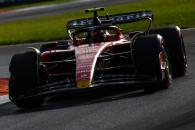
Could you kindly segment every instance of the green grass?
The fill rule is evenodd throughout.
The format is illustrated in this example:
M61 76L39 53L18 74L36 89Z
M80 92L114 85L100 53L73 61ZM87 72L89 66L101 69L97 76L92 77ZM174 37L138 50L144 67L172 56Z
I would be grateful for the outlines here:
M24 8L38 6L48 5L55 4L64 3L74 1L72 0L51 0L49 1L45 1L30 3L19 4L15 5L5 6L0 7L0 11L2 11L16 9Z
M76 12L66 12L65 14L49 17L42 18L31 20L26 20L14 22L4 23L0 23L0 45L11 44L25 43L29 42L44 41L63 39L67 38L67 35L65 27L67 21L77 18L84 17L88 17L90 14L84 14L81 10ZM155 17L153 24L154 27L172 25L177 25L183 28L195 27L195 1L193 0L144 0L143 2L129 3L130 4L111 6L106 8L106 11L100 14L106 14L107 11L110 14L118 13L122 13L132 11L149 9L153 11ZM144 24L140 24L131 26L129 24L124 26L125 28L125 32L135 29L142 29L143 25Z

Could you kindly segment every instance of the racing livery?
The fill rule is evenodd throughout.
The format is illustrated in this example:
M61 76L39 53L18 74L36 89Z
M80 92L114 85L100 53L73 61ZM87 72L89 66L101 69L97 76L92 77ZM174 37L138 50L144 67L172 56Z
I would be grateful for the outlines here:
M151 11L139 11L112 15L98 16L97 12L105 9L101 7L101 8L86 9L86 12L93 12L95 17L78 19L69 21L66 26L70 39L67 41L59 41L55 43L49 43L42 45L40 49L33 48L29 48L29 51L14 55L11 60L9 69L10 73L9 88L9 96L11 101L15 103L18 107L25 108L32 108L42 105L46 96L52 94L69 91L83 91L101 87L118 86L124 86L131 87L132 84L154 84L152 88L158 89L167 88L171 85L172 77L184 76L186 72L187 62L183 38L179 27L178 26L150 29L153 18L153 15ZM147 30L142 31L130 32L127 34L123 34L123 31L115 25L134 22L147 19L148 23ZM144 89L150 89L148 87Z

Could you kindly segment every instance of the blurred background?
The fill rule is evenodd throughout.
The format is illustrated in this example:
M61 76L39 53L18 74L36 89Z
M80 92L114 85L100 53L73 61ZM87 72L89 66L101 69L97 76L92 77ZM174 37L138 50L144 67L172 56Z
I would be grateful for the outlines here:
M36 2L47 1L52 1L50 0L0 0L0 6L9 6L15 4L23 4Z

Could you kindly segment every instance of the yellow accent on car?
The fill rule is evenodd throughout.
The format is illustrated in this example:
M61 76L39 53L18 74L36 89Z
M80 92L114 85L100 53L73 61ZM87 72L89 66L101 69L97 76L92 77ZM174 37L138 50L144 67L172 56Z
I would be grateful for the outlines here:
M86 81L78 81L77 83L77 87L81 89L84 88L89 88L90 86L90 81L84 80Z

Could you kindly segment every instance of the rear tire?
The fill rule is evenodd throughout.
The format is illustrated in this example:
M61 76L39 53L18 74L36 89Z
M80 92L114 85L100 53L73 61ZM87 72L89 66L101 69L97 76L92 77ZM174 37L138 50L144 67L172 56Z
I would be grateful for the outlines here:
M168 50L170 55L171 66L173 75L173 77L177 77L185 75L187 67L187 61L185 49L183 37L180 28L177 26L173 27L169 27L161 28L154 29L149 32L152 34L160 34L164 39L167 45Z
M43 104L45 97L41 96L34 97L30 98L20 99L18 100L17 98L26 93L39 86L39 68L37 64L38 64L38 55L34 52L28 52L21 54L17 54L12 57L9 70L11 74L9 84L9 96L11 101L15 103L18 107L25 108L32 108L41 106Z
M149 76L152 78L158 77L157 78L157 79L159 82L157 83L158 89L167 88L169 87L172 81L170 64L169 63L168 52L166 51L166 47L163 39L162 36L158 35L151 35L147 36L144 36L137 38L134 44L134 63L136 67L137 71L137 73L142 75ZM165 56L166 56L165 59L161 59L160 55ZM163 70L162 65L164 65L165 67ZM157 88L156 86L155 89Z

